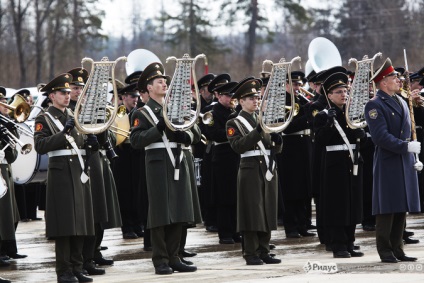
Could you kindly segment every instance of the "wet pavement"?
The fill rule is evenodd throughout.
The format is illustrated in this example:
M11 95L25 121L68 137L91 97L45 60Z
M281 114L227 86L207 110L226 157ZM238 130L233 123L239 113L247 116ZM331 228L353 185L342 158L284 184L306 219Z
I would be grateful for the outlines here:
M247 266L241 256L241 244L227 245L219 245L216 233L207 232L202 225L188 230L187 250L197 252L197 256L187 259L193 261L198 266L198 271L193 273L175 273L171 275L155 275L151 259L151 252L143 251L143 239L123 240L120 229L106 230L102 245L109 248L102 253L107 258L113 258L116 263L112 266L105 267L107 275L93 276L95 282L254 282L384 282L424 282L424 215L408 215L408 230L415 232L414 238L420 239L420 243L405 246L406 255L420 258L416 263L401 263L393 264L381 263L376 251L374 233L362 231L360 224L356 231L357 240L356 244L361 246L361 250L366 255L360 258L334 259L331 252L326 252L323 245L319 245L317 237L306 237L298 239L286 239L283 227L273 232L271 242L277 246L272 252L282 260L282 264L255 266ZM27 254L27 258L15 260L11 260L11 267L0 267L0 277L6 278L15 282L56 282L56 276L54 266L54 243L46 239L44 233L44 221L20 222L17 231L18 250L19 254ZM38 216L43 218L43 212L39 211Z

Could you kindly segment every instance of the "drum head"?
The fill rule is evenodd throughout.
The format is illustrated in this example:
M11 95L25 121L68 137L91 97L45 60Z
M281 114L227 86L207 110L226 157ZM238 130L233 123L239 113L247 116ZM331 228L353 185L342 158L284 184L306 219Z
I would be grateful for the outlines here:
M28 154L24 155L20 152L21 148L18 144L17 147L18 155L16 160L11 164L13 177L15 184L25 184L31 182L34 178L37 173L41 171L43 176L39 176L42 178L37 178L36 182L41 182L45 180L47 176L47 165L48 159L47 155L40 155L35 151L34 144L34 138L23 132L18 128L19 138L24 144L28 144L28 143L32 145L32 150ZM27 121L24 123L16 123L21 127L29 132L34 133L33 129L35 121L33 120L31 121ZM46 163L42 166L39 166L43 163Z

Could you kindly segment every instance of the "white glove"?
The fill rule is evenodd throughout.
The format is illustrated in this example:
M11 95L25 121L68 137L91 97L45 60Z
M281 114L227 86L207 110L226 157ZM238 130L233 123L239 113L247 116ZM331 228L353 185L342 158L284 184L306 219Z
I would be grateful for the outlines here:
M421 143L416 141L412 141L408 143L408 152L419 154L421 150Z
M4 150L0 150L0 161L3 161L4 157L5 159L5 154Z

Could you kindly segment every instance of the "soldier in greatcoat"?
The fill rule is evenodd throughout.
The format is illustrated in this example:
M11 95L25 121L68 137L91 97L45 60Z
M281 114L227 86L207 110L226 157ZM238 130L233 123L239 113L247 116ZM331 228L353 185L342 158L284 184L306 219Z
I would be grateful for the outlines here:
M233 98L237 98L242 109L237 117L228 121L226 126L228 139L233 150L238 153L241 157L237 180L237 231L243 234L244 247L243 255L247 265L276 264L282 261L269 255L270 248L269 244L271 236L271 231L277 229L278 173L275 169L272 151L277 153L282 151L282 138L278 133L268 134L263 131L258 119L257 113L259 97L258 91L261 86L260 80L252 79L244 82L235 92ZM271 146L271 142L275 142L275 146Z
M239 164L239 155L232 150L226 135L226 123L229 119L229 117L234 111L234 107L231 90L238 82L228 82L215 89L218 102L212 107L212 118L207 125L207 130L205 134L209 142L213 142L214 148L212 155L212 186L214 190L217 213L217 222L219 241L220 244L233 244L241 241L240 237L236 232L237 215L236 211L237 205L237 175Z
M415 160L414 154L419 154L421 150L421 142L411 141L411 123L409 109L406 103L396 93L399 89L399 79L388 57L385 62L376 72L372 78L379 90L373 99L368 102L365 107L365 117L375 146L374 161L373 196L373 213L376 217L376 236L377 250L382 262L395 263L399 261L417 261L416 257L409 257L405 255L402 238L407 212L420 212L419 194L417 172L414 168Z
M321 165L320 212L322 221L328 235L328 240L335 258L347 258L364 256L361 252L354 251L355 232L356 224L360 223L362 219L362 160L359 153L354 153L357 139L366 139L364 129L350 129L347 125L345 114L345 105L348 99L347 90L348 76L340 71L330 75L323 83L324 95L328 97L329 107L328 111L321 111L316 115L314 120L315 142L322 147L321 156ZM359 156L356 161L355 156Z
M195 216L200 216L200 211L194 212L195 208L199 209L199 205L193 205L193 190L197 189L189 176L192 166L188 164L194 161L183 154L180 159L178 180L175 180L175 170L171 158L177 154L180 145L183 152L189 149L189 145L200 141L200 131L197 125L186 131L172 131L166 125L163 117L162 108L163 102L167 88L166 80L167 78L164 74L164 66L160 63L153 63L146 67L139 79L138 89L149 91L150 99L144 107L134 112L131 121L132 128L130 138L133 148L145 148L146 170L146 178L149 202L148 227L151 231L152 253L152 259L156 274L169 274L175 271L184 272L192 272L197 270L197 266L183 264L178 256L182 227L184 223L195 223L199 221Z
M47 94L54 105L48 108L46 113L38 116L35 121L35 131L34 135L36 151L40 154L49 154L47 182L46 213L46 236L55 239L56 265L56 271L58 278L58 282L88 282L92 279L84 275L82 269L83 265L82 250L85 236L94 235L94 222L91 190L85 166L85 149L94 148L99 145L94 135L84 143L84 135L79 133L74 127L75 123L72 112L67 108L70 100L70 84L72 76L66 73L58 76L40 90Z

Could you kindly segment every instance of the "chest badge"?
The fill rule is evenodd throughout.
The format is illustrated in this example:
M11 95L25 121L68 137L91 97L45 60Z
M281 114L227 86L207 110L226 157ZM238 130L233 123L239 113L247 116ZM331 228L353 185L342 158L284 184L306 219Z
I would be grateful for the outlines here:
M43 125L41 123L37 123L35 126L35 131L37 131L37 132L42 130L43 129Z
M138 126L140 122L138 118L134 120L133 126L136 127Z
M235 133L235 129L231 127L232 128L228 128L227 131L227 136L231 136L230 137L234 135Z

